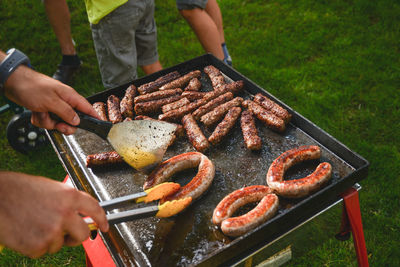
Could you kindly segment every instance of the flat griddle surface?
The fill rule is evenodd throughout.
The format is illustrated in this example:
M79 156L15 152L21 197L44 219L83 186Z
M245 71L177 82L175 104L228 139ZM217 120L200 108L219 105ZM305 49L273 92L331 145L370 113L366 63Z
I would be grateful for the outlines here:
M302 118L296 119L299 115L287 107L295 117L283 134L273 132L257 120L257 128L263 143L261 151L255 152L246 149L238 122L224 141L205 153L215 164L216 174L210 189L184 212L172 218L165 219L149 218L119 224L115 226L123 241L122 246L134 256L136 264L157 266L194 265L201 263L218 264L228 259L230 253L240 253L246 250L246 245L253 246L260 242L260 237L254 236L270 231L275 231L275 234L265 238L266 240L282 233L278 225L286 224L293 228L297 222L293 220L301 210L315 206L316 211L321 208L320 199L328 199L343 189L342 180L351 178L350 184L365 177L355 174L360 167L339 156L323 144L326 138L331 139L329 135L323 135L320 141L310 136L315 132L306 132L296 122L302 122ZM277 215L272 219L253 231L241 237L234 239L225 236L211 221L213 210L222 198L231 192L245 186L254 185L266 185L266 173L273 160L283 152L302 145L319 145L322 149L322 157L320 161L310 161L291 168L287 173L287 179L299 178L312 173L319 162L328 161L333 165L333 176L327 187L314 195L322 195L318 198L309 197L299 200L291 200L280 198L280 207ZM86 155L113 150L109 144L94 134L79 129L76 134L62 139L71 154L73 165L80 170L98 199L105 200L141 191L146 176L125 165L99 169L90 169L85 167ZM183 74L196 69L203 70L204 66L213 64L223 72L228 82L241 78L245 79L245 91L241 96L248 99L252 94L263 91L231 69L224 71L224 67L209 54L196 59L190 64L176 66L165 71L152 79L174 70L178 70ZM186 152L195 151L185 136L177 140L166 152L164 159ZM90 102L104 101L111 93L122 96L126 87L122 87L106 91L89 98ZM174 178L184 185L195 175L196 170L183 172ZM210 82L203 71L201 81L206 90L211 90ZM207 137L213 130L202 127ZM359 156L351 154L350 160ZM317 134L323 131L316 127ZM65 165L72 164L63 160ZM311 123L307 127L315 128ZM287 227L282 227L282 231L286 231ZM50 136L54 139L54 131ZM72 177L77 174L69 173ZM149 81L142 81L139 85ZM59 138L54 142L60 142Z

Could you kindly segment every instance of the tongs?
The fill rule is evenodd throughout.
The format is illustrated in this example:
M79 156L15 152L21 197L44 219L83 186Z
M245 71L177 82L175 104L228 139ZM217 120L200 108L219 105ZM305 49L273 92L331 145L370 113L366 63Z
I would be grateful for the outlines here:
M170 217L177 214L189 206L192 200L191 196L186 198L170 201L166 201L161 204L156 202L150 205L119 212L109 213L106 216L109 224L115 224L128 221L155 216L161 218ZM108 211L122 207L133 202L138 203L142 202L147 203L162 199L177 192L181 187L179 184L170 182L166 182L144 191L100 202L100 206L106 211ZM91 218L85 218L85 221L89 224L89 228L94 231L98 228Z

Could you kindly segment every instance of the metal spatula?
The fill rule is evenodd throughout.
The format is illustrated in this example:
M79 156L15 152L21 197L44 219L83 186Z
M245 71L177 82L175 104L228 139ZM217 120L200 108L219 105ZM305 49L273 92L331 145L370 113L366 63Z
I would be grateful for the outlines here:
M162 161L163 156L172 140L177 127L173 124L167 122L152 120L137 120L127 121L115 124L107 121L102 121L77 111L80 118L80 123L77 127L94 133L108 141L119 155L131 166L137 170L143 172L147 172L157 164ZM51 114L54 119L54 114Z

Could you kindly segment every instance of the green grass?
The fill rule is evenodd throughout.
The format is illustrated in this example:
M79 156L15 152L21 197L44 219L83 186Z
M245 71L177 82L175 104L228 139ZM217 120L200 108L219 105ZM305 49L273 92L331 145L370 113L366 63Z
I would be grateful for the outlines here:
M400 266L400 197L400 155L399 151L400 139L400 3L396 1L349 0L318 1L296 0L269 1L253 0L223 0L220 4L224 19L226 41L237 70L279 98L352 149L369 160L371 164L368 178L361 183L363 187L360 197L366 243L371 266ZM50 76L61 59L57 42L47 21L43 5L38 1L18 1L4 0L0 6L0 44L2 51L14 46L28 54L35 68ZM165 68L203 54L203 50L189 27L176 11L174 1L156 1L156 17L158 30L160 60ZM85 63L74 83L74 87L85 96L103 90L83 1L69 1L72 18L72 30L79 54ZM9 113L0 116L0 159L1 169L20 171L61 179L65 173L52 149L48 147L31 155L22 155L10 149L5 134L5 127L13 114ZM304 266L356 266L357 262L352 241L341 242L331 239L320 246L311 248L304 256L293 259L289 265ZM65 265L84 266L83 248L65 248L59 253L33 261L7 250L0 258L0 266L60 266Z

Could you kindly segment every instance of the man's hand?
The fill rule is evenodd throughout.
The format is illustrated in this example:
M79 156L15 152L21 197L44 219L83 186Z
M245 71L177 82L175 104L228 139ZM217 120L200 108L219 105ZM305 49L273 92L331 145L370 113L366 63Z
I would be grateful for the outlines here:
M36 258L46 253L56 253L63 245L72 246L78 245L89 237L90 231L82 216L89 216L95 221L101 231L107 232L109 226L104 211L100 206L97 201L88 194L77 190L61 183L47 178L12 172L0 172L0 243L11 249L19 252L32 258Z
M32 124L42 128L51 129L56 129L65 134L73 134L77 129L64 123L53 121L47 112L52 112L71 125L78 125L80 121L78 116L74 110L75 109L94 117L98 118L98 115L88 101L82 96L76 92L73 88L43 74L34 71L25 66L20 65L9 77L5 84L5 95L12 101L19 105L23 106L32 111Z

